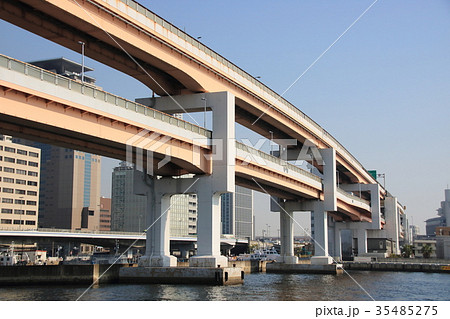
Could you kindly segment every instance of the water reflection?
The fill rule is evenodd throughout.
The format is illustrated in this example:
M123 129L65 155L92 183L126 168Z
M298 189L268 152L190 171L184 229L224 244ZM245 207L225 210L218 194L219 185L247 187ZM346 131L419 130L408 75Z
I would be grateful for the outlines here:
M91 300L95 301L110 300L162 301L166 300L175 301L219 300L250 301L278 300L282 301L309 300L371 300L369 294L376 300L450 300L450 274L442 274L382 272L351 272L352 279L346 274L337 276L329 275L273 274L252 274L246 275L244 284L236 286L178 285L153 285L149 284L131 285L101 285L97 288L90 289L81 300ZM18 301L35 300L75 300L86 290L87 286L44 286L42 287L0 287L0 300L14 300ZM368 293L362 290L355 282L356 280Z

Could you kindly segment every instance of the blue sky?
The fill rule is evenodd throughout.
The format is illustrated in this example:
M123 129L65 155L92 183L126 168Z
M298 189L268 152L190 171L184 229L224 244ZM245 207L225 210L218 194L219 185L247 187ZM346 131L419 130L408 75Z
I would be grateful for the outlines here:
M445 0L418 1L410 0L387 1L380 0L284 95L287 99L316 121L341 142L365 167L386 174L386 187L406 206L409 215L424 233L424 220L434 216L450 179L450 2ZM181 1L153 0L140 3L187 32L249 73L261 77L261 81L279 93L283 92L374 1L264 1ZM76 61L81 61L80 54L61 47L0 20L0 53L26 61L64 56ZM136 81L87 58L87 65L96 68L91 74L105 90L132 99L149 95L150 91ZM256 216L257 235L270 223L272 236L278 227L278 215L268 213L268 201L259 194ZM109 194L108 181L112 164L103 168L104 183L103 194ZM297 214L298 221L305 223L304 215Z

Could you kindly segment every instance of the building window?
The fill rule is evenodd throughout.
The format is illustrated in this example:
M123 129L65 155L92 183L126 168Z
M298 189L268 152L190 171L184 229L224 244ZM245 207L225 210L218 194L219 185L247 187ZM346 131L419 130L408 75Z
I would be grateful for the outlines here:
M12 178L4 177L3 181L7 183L14 183L14 179Z
M8 167L4 167L4 172L9 173L15 173L15 169L13 168Z
M31 210L27 210L26 213L26 215L36 215L36 211Z
M16 149L14 148L9 147L5 146L4 151L14 153L16 152Z
M1 211L1 213L6 214L12 214L13 210L12 212L12 209L2 208Z
M19 149L17 149L17 154L23 155L27 155L29 153L25 150Z
M37 191L27 191L27 195L32 196L37 196Z
M27 201L27 205L29 205L36 206L37 204L37 202L35 201Z
M6 157L4 159L5 162L14 163L15 163L15 159L14 158Z
M25 204L25 200L17 199L15 200L15 204L25 205L23 204Z
M14 214L18 214L23 215L24 214L24 210L15 209L14 212Z
M17 168L16 173L22 175L26 175L27 173L27 171L26 170L18 169Z
M23 165L27 165L27 161L25 160L17 159L17 164Z
M14 189L12 188L5 188L4 186L3 191L5 193L14 193Z
M13 203L13 199L11 198L2 198L2 203L12 204Z
M25 185L27 184L27 181L25 180L20 179L16 179L16 184Z
M37 177L38 176L38 172L30 171L28 171L28 175L30 176L34 176Z
M35 221L27 220L26 223L26 225L34 225L37 223Z
M27 185L32 186L37 186L38 184L38 183L33 181L29 181L28 180Z
M12 222L16 225L23 225L24 223L24 221L22 220L14 220L14 222Z
M25 190L17 189L15 191L16 194L24 195L26 193Z
M38 163L36 162L29 161L28 165L29 163L29 166L35 167L38 167Z
M29 154L29 156L33 157L37 157L35 158L39 157L39 154L35 152L30 151Z
M12 220L10 219L1 219L1 224L12 224Z

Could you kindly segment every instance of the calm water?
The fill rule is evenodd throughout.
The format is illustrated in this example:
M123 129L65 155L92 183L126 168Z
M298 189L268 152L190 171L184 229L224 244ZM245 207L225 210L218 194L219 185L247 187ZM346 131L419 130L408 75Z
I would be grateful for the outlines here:
M228 300L228 301L303 300L331 301L336 300L372 300L347 274L337 276L329 275L271 274L246 274L244 285L234 286L172 285L103 285L91 289L83 296L82 300L104 301L118 300L141 301L157 301L161 300L178 301L212 300L217 301ZM354 271L349 273L376 301L402 300L445 301L450 300L450 274L386 272L362 272ZM43 287L0 287L0 300L24 301L31 300L62 300L66 301L75 300L86 290L87 286L47 286Z

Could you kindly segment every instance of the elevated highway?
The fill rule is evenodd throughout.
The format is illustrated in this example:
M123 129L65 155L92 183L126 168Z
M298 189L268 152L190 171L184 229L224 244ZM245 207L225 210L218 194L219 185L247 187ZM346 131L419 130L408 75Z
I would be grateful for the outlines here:
M342 183L360 183L369 184L377 183L358 161L334 138L314 121L293 105L241 69L157 15L132 0L0 0L0 18L1 18L73 50L79 51L79 41L86 42L86 55L134 77L145 84L160 96L212 92L229 91L236 97L236 121L268 138L271 130L275 139L288 138L295 138L301 146L307 139L319 148L332 148L336 150L337 169Z
M341 230L352 224L357 231L360 252L366 251L368 230L383 231L382 208L396 218L399 209L396 198L392 198L345 148L323 128L279 95L227 60L152 12L131 0L0 0L0 18L73 50L79 50L79 41L86 43L86 55L138 79L159 95L156 109L118 97L98 89L4 57L0 66L0 128L2 132L142 164L158 175L169 176L193 174L202 180L195 187L202 195L199 202L198 237L201 248L192 266L214 266L226 264L218 250L220 234L220 194L233 191L236 184L264 191L281 199L280 206L287 214L280 213L283 262L294 262L292 212L300 210L314 211L316 234L316 252L328 264L328 220L336 223L350 221L359 223L341 223ZM168 219L161 214L168 207L170 197L178 191L184 179L165 179L149 181L147 174L139 182L142 193L148 194L158 184L160 188L150 220L159 222L147 237L147 265L173 265L173 260L168 252ZM288 147L286 161L235 142L234 127L235 121L267 138L282 139L294 139L298 145ZM180 105L188 112L195 112L206 97L218 103L209 107L213 112L213 130L209 131L167 115L181 112ZM317 176L286 162L297 158L303 145L313 145L324 159L323 163L312 161L322 175ZM223 143L224 158L216 161L218 139ZM335 241L340 243L340 229ZM135 151L129 159L130 147ZM151 154L142 150L151 148Z
M208 141L211 137L210 131L135 102L129 101L94 87L64 77L20 61L0 55L0 131L4 133L80 150L122 160L127 160L127 147L152 148L154 158L150 159L144 158L143 163L152 162L155 174L171 176L186 174L211 174L211 147ZM306 198L323 200L323 187L321 178L281 159L237 142L235 164L236 184L262 191L257 182L271 195L287 199ZM339 220L371 221L370 206L366 200L353 196L349 193L341 190L338 201L338 211L333 215ZM170 148L171 161L158 168L158 163L169 153ZM148 156L147 152L142 152L143 157Z

